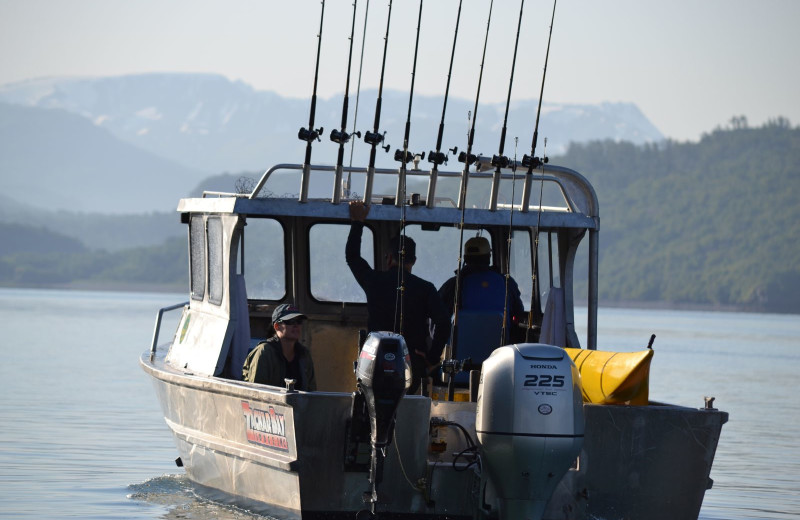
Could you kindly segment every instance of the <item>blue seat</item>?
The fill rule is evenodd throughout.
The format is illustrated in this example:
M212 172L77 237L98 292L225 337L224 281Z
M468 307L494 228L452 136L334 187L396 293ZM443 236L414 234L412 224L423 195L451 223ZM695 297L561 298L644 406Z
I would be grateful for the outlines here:
M459 313L455 357L462 360L470 357L472 364L479 365L497 348L508 343L510 330L510 311L507 317L505 336L503 336L503 318L506 292L504 275L494 271L484 271L470 274L463 279ZM468 383L469 377L467 372L456 374L455 382L461 384Z

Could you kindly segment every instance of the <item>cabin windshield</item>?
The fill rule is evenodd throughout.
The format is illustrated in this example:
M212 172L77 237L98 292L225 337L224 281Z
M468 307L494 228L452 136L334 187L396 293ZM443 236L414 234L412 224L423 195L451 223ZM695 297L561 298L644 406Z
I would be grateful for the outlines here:
M416 242L416 253L417 259L412 272L416 275L431 282L438 288L448 279L456 274L459 251L459 241L460 231L454 227L441 227L436 230L427 230L416 224L406 225L406 234ZM463 255L463 244L472 237L481 236L487 239L492 246L493 239L487 229L469 229L464 231L462 249ZM493 257L491 262L495 263L497 259Z
M309 287L312 297L319 301L366 303L366 298L364 292L358 284L347 266L345 259L345 247L350 228L350 224L330 223L320 223L311 225L308 235L309 261ZM362 237L361 250L361 256L374 268L374 258L373 233L369 227L365 227Z
M345 246L350 228L349 222L314 222L308 226L302 246L296 251L307 251L307 262L295 259L296 265L291 266L291 242L283 224L274 218L249 218L245 228L242 266L246 266L247 293L250 300L281 301L291 294L289 269L295 268L301 276L307 276L309 296L317 302L366 303L365 294L352 275L345 261ZM507 270L517 283L525 310L530 310L533 282L533 253L535 246L532 229L514 229L511 238L510 249L503 230L492 228L474 228L464 230L462 246L472 237L481 236L489 241L492 251L492 265L504 274ZM406 234L416 242L417 259L412 272L438 287L455 274L459 252L459 228L451 226L432 226L412 223L406 225ZM543 230L540 234L536 267L538 274L538 291L535 309L537 313L543 312L551 287L561 287L561 274L557 231ZM378 249L372 227L368 224L364 229L360 254L373 268L384 269L385 265Z

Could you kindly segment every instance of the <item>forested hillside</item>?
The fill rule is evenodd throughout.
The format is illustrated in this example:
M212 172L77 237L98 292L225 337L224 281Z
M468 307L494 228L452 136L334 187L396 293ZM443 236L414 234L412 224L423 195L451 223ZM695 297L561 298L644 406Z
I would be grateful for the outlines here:
M747 128L743 120L734 120L737 128L716 130L696 143L667 142L657 145L636 146L626 143L600 142L571 146L566 156L553 160L582 172L594 185L599 196L601 220L600 247L600 300L611 301L667 302L674 304L732 305L766 310L800 312L800 130L781 117L759 128Z
M606 302L715 306L757 310L800 313L800 128L793 128L781 117L759 128L748 128L742 120L734 120L736 128L718 129L696 142L637 145L610 141L571 145L565 155L551 158L551 163L571 167L586 176L596 187L600 204L600 300ZM0 252L0 285L104 284L185 289L188 280L185 238L171 239L159 246L111 252L82 249L75 241L52 234L43 237L41 228L16 225L1 228L4 246ZM31 236L38 236L50 244L46 251L37 248ZM232 175L212 182L233 182Z

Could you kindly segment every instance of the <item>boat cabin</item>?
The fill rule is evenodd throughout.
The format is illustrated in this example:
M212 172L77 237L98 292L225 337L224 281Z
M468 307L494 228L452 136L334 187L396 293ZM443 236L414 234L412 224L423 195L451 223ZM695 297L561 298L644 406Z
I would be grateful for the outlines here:
M354 388L353 362L358 358L359 331L367 327L366 297L345 262L345 245L350 228L349 201L358 199L370 205L362 241L362 255L375 269L384 269L391 238L402 231L418 245L413 273L439 287L456 272L464 242L475 235L487 238L491 246L492 266L517 281L528 318L514 325L528 330L530 342L544 342L565 347L582 347L575 330L573 307L578 304L589 309L584 348L596 348L597 270L599 218L596 194L586 179L571 169L546 164L530 172L519 164L499 171L480 158L467 177L461 172L358 168L280 164L269 169L247 193L205 192L201 198L182 199L178 207L182 222L188 225L191 295L166 361L199 375L241 379L242 365L249 350L270 333L272 309L283 303L295 303L309 318L303 328L302 342L312 350L319 391L351 392ZM470 327L478 331L488 323L472 317L460 321L453 359L470 349ZM498 345L482 346L487 354Z

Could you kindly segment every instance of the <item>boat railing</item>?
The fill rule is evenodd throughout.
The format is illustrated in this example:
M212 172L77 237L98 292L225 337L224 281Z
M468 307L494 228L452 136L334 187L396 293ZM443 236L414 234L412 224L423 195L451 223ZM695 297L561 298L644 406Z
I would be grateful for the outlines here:
M161 324L164 313L189 305L189 301L179 303L159 309L156 319L150 352L150 358L151 362L155 358L160 332Z
M202 198L213 197L232 197L247 198L251 197L249 193L236 193L217 191L207 190L203 191Z
M530 173L518 162L502 170L499 177L494 169L484 158L479 158L475 165L474 171L470 171L467 180L474 179L491 180L496 186L501 181L523 181L521 203L513 204L514 208L524 212L529 211L564 211L577 213L593 217L597 216L597 200L594 190L585 178L571 169L546 164ZM342 167L340 172L335 165L306 165L282 163L273 166L262 174L251 193L230 193L214 191L205 191L202 197L232 197L252 199L260 199L262 190L272 175L279 170L300 172L300 190L298 196L299 203L308 202L310 178L312 174L327 172L334 173L330 201L335 204L340 203L342 198L342 186L335 181L342 178L341 172L352 174L365 175L364 194L359 198L368 203L372 201L375 176L395 176L397 189L395 203L399 205L407 177L422 178L428 180L428 198L426 204L431 208L439 201L450 198L436 196L437 179L458 179L464 184L464 172L456 171L441 171L434 173L413 167L407 169L389 168L376 168L371 171L363 167ZM565 205L561 207L542 205L531 199L531 191L539 182L555 184L561 192ZM492 195L484 208L493 211L510 207L503 203L498 203L496 192L493 188ZM459 208L458 203L454 201L453 205Z

